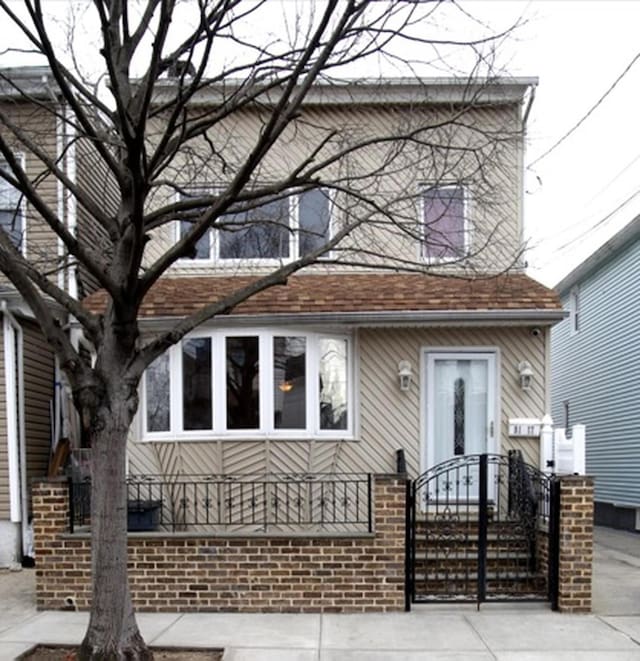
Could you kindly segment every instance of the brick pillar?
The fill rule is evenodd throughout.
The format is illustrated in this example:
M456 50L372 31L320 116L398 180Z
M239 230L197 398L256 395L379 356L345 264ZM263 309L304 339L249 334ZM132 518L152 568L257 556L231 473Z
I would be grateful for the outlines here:
M41 609L54 607L52 601L51 577L57 575L60 571L59 563L64 560L68 561L62 551L63 544L61 535L69 530L69 502L68 481L63 478L54 479L35 482L32 487L32 498L34 546L36 561L36 600L37 608Z
M369 606L365 607L364 611L403 611L405 606L405 551L406 479L395 474L376 474L374 478L374 488L375 538L373 542L373 548L371 569L375 572L368 590L377 590L376 595Z
M559 592L558 607L561 612L586 613L591 612L593 543L593 518L594 514L593 497L593 477L575 475L561 477L560 495L559 566Z

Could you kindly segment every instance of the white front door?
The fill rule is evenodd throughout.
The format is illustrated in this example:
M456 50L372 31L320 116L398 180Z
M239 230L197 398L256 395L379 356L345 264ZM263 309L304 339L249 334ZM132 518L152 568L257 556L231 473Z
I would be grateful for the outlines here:
M496 452L496 354L492 352L460 352L424 351L424 371L426 375L425 420L425 437L423 441L422 456L423 471L457 456Z

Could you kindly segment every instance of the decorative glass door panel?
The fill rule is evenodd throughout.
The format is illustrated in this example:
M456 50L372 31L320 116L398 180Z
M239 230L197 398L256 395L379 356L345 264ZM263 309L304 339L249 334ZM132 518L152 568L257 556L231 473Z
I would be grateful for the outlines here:
M426 358L426 437L423 449L423 460L425 469L429 469L441 463L461 455L472 455L495 452L494 421L496 404L495 393L495 355L491 353L458 353L428 352ZM474 469L455 475L445 483L435 485L441 498L446 491L453 500L475 500L478 496L477 486L478 478Z

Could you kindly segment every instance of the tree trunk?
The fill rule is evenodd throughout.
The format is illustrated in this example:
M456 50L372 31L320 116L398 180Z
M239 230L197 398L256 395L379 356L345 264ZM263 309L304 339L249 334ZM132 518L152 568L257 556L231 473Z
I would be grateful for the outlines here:
M79 661L133 661L154 659L141 636L135 618L128 584L127 567L127 491L125 481L126 445L129 428L135 407L121 385L118 392L106 395L91 418L92 460L91 514L92 574L92 598L90 622L78 655Z

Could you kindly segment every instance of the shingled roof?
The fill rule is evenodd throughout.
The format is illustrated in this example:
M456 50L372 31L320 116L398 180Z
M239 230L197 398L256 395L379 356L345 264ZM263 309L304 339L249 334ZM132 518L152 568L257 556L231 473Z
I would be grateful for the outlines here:
M418 274L379 273L313 274L291 276L286 285L278 285L262 292L233 309L230 315L303 315L466 311L470 313L477 312L504 311L517 316L518 311L561 313L562 307L556 293L523 274L517 273L473 280ZM246 276L224 277L195 277L163 278L155 284L144 299L140 312L141 318L174 317L187 315L251 282L255 278ZM91 295L84 303L93 311L98 313L104 309L106 295L102 290Z

